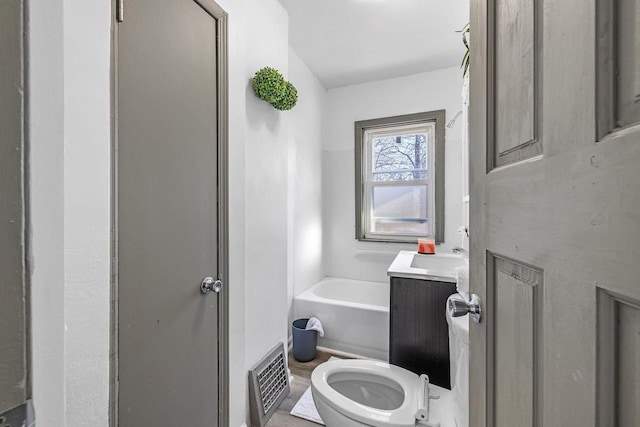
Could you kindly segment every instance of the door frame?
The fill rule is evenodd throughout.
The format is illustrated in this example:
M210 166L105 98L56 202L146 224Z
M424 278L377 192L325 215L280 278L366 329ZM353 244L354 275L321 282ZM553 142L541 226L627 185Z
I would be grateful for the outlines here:
M217 150L218 164L217 192L218 202L218 274L224 285L223 289L218 295L218 427L229 427L229 268L228 193L228 131L229 127L228 88L228 14L213 0L193 0L216 20L217 72L217 127L218 146ZM109 423L111 427L118 427L118 246L118 166L117 162L118 142L118 24L122 19L126 19L126 8L121 10L124 0L111 0L111 124L111 278L110 282L111 292L110 326Z
M0 249L1 256L13 259L12 273L7 275L11 284L3 289L0 284L0 300L5 299L12 307L3 306L0 310L3 316L3 327L8 323L19 338L1 336L5 343L15 354L2 361L17 369L6 369L0 376L4 386L11 386L0 406L0 425L6 424L33 426L35 422L33 403L31 303L31 274L32 264L30 254L31 227L29 204L29 82L28 43L29 36L28 5L26 0L15 0L6 4L7 9L13 7L15 14L4 16L9 24L0 26L0 46L13 53L0 60L12 78L0 80L0 85L8 96L0 98L0 117L8 117L10 122L4 134L3 144L12 145L15 150L16 156L0 156L0 169L7 171L10 178L0 182L0 189L6 202L2 204L13 208L0 209L3 224L8 224L10 250Z

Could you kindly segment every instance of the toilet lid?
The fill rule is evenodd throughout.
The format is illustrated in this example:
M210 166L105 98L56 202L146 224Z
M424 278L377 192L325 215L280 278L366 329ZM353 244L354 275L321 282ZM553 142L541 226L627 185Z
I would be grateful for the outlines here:
M387 363L370 360L333 360L320 365L313 371L311 380L313 390L324 402L335 410L348 417L367 425L378 427L414 427L420 384L419 377L415 374L399 367ZM364 382L378 382L383 385L388 384L402 389L405 397L399 407L392 409L381 409L363 404L349 398L338 391L331 384L332 376L336 376L352 378L357 381L360 379Z

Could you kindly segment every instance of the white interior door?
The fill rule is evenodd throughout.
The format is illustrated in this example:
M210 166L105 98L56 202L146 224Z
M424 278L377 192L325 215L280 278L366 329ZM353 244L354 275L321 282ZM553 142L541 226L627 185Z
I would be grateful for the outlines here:
M471 198L470 215L472 291L480 296L484 310L482 322L471 326L470 420L473 427L640 426L640 0L472 0L470 126Z

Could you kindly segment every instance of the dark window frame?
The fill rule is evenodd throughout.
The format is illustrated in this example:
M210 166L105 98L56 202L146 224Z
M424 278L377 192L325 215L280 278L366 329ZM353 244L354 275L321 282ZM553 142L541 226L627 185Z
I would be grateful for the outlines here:
M366 216L365 205L365 193L363 172L365 169L364 162L368 160L362 157L366 151L364 145L366 143L365 132L372 129L380 129L424 123L435 123L435 144L434 150L435 156L435 170L433 187L435 191L434 197L435 209L435 222L432 234L424 237L434 238L437 244L444 243L445 183L445 125L446 111L442 109L432 111L381 118L359 121L355 121L355 199L356 239L360 241L400 243L415 243L421 236L414 236L390 235L386 237L367 237L365 233L365 220Z

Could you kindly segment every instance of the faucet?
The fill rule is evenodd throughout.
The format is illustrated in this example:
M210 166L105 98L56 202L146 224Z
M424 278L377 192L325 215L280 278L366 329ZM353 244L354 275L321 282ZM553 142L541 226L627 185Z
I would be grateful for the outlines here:
M468 258L469 256L469 251L461 247L455 246L454 245L451 249L452 252L455 253L460 254L464 257Z

